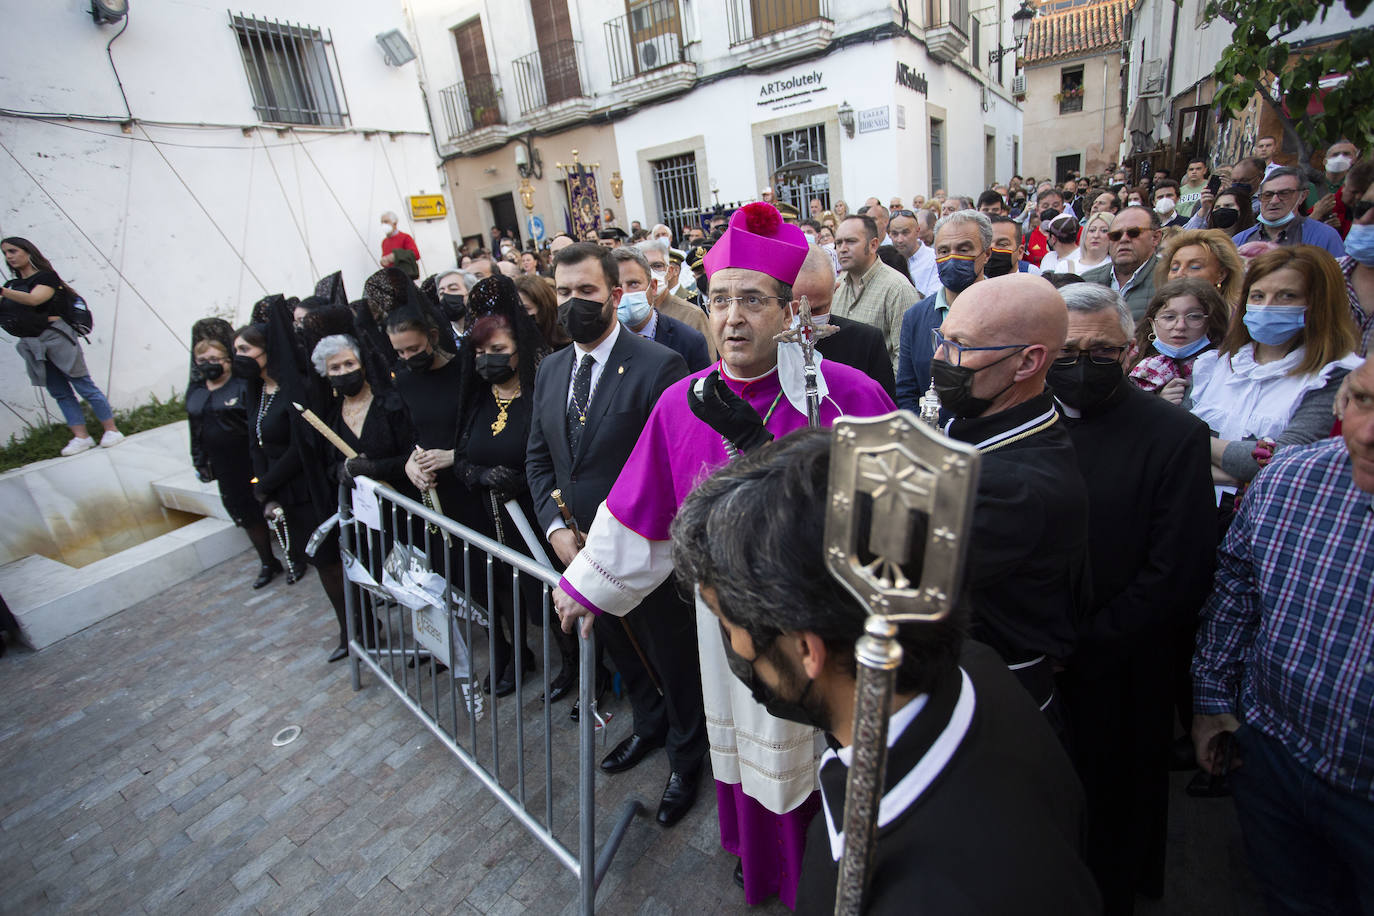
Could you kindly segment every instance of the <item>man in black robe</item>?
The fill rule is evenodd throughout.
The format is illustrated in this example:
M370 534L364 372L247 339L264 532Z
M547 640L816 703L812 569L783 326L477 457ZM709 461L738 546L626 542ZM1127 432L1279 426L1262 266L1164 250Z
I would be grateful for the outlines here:
M1068 433L1044 379L1065 338L1067 317L1062 297L1047 280L1026 274L1012 274L972 284L952 305L940 330L932 361L932 380L945 410L954 417L942 427L948 436L975 445L982 454L964 594L972 610L972 635L995 649L1062 735L1062 711L1054 690L1053 668L1072 653L1089 599L1087 560L1088 517L1087 494Z
M1031 700L991 649L963 638L964 614L958 610L943 621L902 626L898 634L905 655L898 671L890 721L888 765L878 820L877 842L865 913L1014 914L1073 916L1099 912L1099 898L1081 854L1084 828L1082 792L1067 756ZM802 430L760 448L718 471L686 497L673 525L673 560L683 585L696 587L718 621L730 668L771 713L824 729L831 745L819 768L823 813L811 821L797 895L798 913L831 913L844 837L840 835L855 704L854 642L861 636L867 612L824 568L823 546L816 536L825 523L830 436L823 430Z
M1090 556L1093 600L1078 645L1060 679L1072 737L1073 756L1087 796L1089 819L1089 860L1109 914L1131 914L1137 890L1156 899L1162 893L1167 814L1169 750L1172 736L1171 650L1181 631L1191 636L1196 616L1210 589L1214 564L1213 525L1215 516L1207 426L1191 414L1129 384L1123 372L1134 324L1119 293L1085 282L1060 290L1069 310L1065 345L1047 378L1063 410L1089 496Z

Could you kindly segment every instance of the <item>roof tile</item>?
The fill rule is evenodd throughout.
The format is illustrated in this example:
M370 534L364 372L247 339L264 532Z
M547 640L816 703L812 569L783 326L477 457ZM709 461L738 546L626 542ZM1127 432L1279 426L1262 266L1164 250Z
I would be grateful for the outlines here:
M1132 0L1105 0L1037 16L1032 22L1024 45L1019 56L1022 65L1031 65L1098 52L1120 46L1123 40L1124 21Z

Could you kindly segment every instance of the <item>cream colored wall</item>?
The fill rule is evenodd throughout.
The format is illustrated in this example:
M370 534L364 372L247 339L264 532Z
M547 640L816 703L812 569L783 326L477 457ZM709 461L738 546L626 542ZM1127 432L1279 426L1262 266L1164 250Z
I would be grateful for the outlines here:
M546 227L546 239L563 230L566 205L559 183L564 174L555 163L572 164L572 150L578 150L578 161L588 165L601 163L596 172L601 209L608 207L615 211L619 225L628 230L630 218L641 218L640 214L626 214L625 200L615 201L610 184L612 172L619 169L614 130L609 125L581 126L552 136L534 138L533 144L543 161L543 178L530 180L535 192L533 215L541 217ZM456 216L462 237L487 234L492 224L492 213L487 199L506 193L512 194L521 223L522 239L527 235L527 214L519 195L520 178L515 165L515 139L500 148L451 160L444 165L448 180L447 193L449 204Z
M1021 170L1023 175L1052 178L1056 159L1060 155L1081 154L1084 173L1102 172L1115 163L1124 128L1124 116L1120 108L1120 54L1115 53L1032 66L1026 69L1026 98L1023 104L1024 134ZM1084 72L1084 103L1082 112L1061 114L1055 96L1060 90L1060 76L1063 69L1082 65Z

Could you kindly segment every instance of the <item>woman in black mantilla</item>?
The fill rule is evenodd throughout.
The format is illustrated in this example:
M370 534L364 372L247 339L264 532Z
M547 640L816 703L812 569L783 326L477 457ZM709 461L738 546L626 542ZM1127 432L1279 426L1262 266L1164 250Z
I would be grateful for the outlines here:
M224 507L234 523L245 531L258 554L261 564L253 589L265 587L283 568L273 554L270 535L253 491L254 473L249 451L249 430L246 380L231 373L234 333L232 326L222 319L210 318L196 322L192 329L192 368L186 399L192 460L198 477L202 482L216 481Z
M528 519L536 517L524 470L536 368L546 349L541 334L522 306L512 280L500 275L485 279L474 286L468 300L474 319L460 353L459 428L452 469L481 507L473 528L528 556L529 549L507 515L503 503L514 498ZM509 567L499 563L493 577L495 596L489 629L496 655L495 672L483 686L502 697L515 691L514 623ZM522 575L520 600L530 624L541 626L542 604L540 582ZM566 663L569 653L559 627L552 626L565 662L560 678L575 670ZM526 672L533 667L533 654L522 644L521 661ZM484 574L473 582L486 582Z
M291 309L283 298L277 295L254 306L255 324L239 329L235 342L234 372L247 380L250 451L257 480L254 491L269 526L278 518L285 522L281 530L288 547L288 583L299 581L305 573L305 546L314 529L335 511L338 491L324 473L326 458L317 445L318 437L290 405L297 402L320 414L330 401L327 385L310 370L305 349L293 329ZM343 575L336 533L324 540L308 562L314 567L340 623L340 641L328 659L335 662L347 656ZM304 333L310 346L320 335L306 315Z

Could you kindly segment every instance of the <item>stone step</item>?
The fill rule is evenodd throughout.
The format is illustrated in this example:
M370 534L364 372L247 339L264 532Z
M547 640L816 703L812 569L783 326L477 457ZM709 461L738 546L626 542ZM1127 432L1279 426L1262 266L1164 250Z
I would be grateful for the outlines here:
M213 483L202 483L193 470L177 474L157 481L151 485L164 507L201 516L230 521L229 516L222 503L217 485Z

